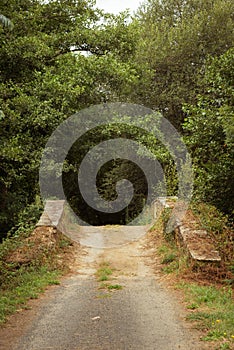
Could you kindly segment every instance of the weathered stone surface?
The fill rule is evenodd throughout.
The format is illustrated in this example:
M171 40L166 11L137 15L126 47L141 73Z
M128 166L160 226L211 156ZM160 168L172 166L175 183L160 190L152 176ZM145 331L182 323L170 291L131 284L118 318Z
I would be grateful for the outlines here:
M74 240L73 237L74 235L80 239L79 232L79 225L74 223L74 217L69 210L65 200L47 200L45 204L44 211L41 216L40 219L36 225L38 228L43 226L56 228L56 230L62 233L68 237ZM77 238L76 241L80 241Z
M47 213L44 210L40 218L38 224L37 222L36 227L46 226L51 227L52 225L53 227L52 222L49 217Z
M191 258L197 261L217 262L222 261L218 251L215 249L214 244L211 238L205 230L195 229L189 227L178 219L177 227L175 230L180 244L184 246L190 254ZM36 226L56 227L61 232L69 237L74 238L71 234L71 228L69 227L71 224L69 216L65 209L66 200L47 200L44 211L39 221ZM175 205L176 197L161 197L154 203L154 217L158 218L161 214L164 208L171 208ZM80 238L80 233L78 228L76 228L76 239ZM192 222L194 227L196 226L194 221L190 221L190 225Z
M36 226L46 226L50 227L50 226L58 228L63 216L65 205L65 200L47 200L45 206L43 214L41 216L39 221Z
M155 201L153 206L154 208L154 219L157 219L161 214L164 208L173 208L175 201L178 200L178 197L174 196L172 197L158 197L156 201Z
M221 258L218 251L215 248L213 241L209 235L206 230L191 228L198 226L196 221L192 220L193 219L189 220L189 225L179 218L174 217L174 221L176 222L176 228L175 230L178 241L189 253L190 257L196 261L213 262L220 262ZM175 203L176 197L161 197L154 203L154 217L157 218L160 216L164 208L172 208Z
M218 251L214 249L214 245L206 230L194 230L183 225L180 225L176 230L182 245L186 247L192 259L199 261L216 262L222 261Z

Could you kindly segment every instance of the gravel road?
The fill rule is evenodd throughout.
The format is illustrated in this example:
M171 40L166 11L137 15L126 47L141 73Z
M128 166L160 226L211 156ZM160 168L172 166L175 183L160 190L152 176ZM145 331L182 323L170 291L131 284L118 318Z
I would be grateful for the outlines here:
M150 252L145 248L146 238L142 237L137 241L121 246L109 249L104 249L92 247L86 247L82 256L77 258L77 266L73 274L63 280L61 284L48 291L46 297L41 301L38 311L25 332L19 338L15 345L13 350L45 350L49 349L58 350L126 350L131 349L138 350L189 350L197 350L206 349L204 343L199 340L199 335L196 331L191 329L189 324L184 321L185 311L172 292L164 286L154 273L150 263ZM100 284L94 274L100 263L108 260L114 272L111 283L121 285L123 289L111 291L100 289ZM99 234L103 233L100 228Z

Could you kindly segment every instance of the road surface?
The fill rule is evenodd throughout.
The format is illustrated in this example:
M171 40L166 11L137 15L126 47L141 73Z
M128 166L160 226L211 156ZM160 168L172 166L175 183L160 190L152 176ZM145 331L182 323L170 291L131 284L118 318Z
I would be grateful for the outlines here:
M137 240L124 245L119 245L109 248L95 248L95 241L93 247L84 247L82 256L78 256L73 273L64 279L61 284L49 290L40 302L37 312L20 336L16 339L12 350L113 350L126 350L131 349L138 350L199 350L206 349L206 344L199 340L199 335L185 320L185 310L176 298L173 292L163 284L153 270L152 263L151 251L146 248L147 237L140 237L136 229ZM108 262L113 272L112 279L109 283L113 285L117 284L122 286L122 290L114 290L100 289L102 283L97 280L95 273L102 262ZM97 228L99 237L103 234L106 238L109 229L117 231L118 227ZM90 244L90 228L84 228L81 233L85 244L86 235ZM121 228L121 238L124 232ZM3 346L2 350L9 350Z

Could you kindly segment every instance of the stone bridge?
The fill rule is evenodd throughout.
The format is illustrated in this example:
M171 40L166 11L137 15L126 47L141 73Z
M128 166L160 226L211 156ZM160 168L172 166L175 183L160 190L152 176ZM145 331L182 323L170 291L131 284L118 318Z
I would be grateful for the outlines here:
M139 239L147 233L151 225L133 226L112 225L102 226L81 226L75 223L70 213L65 200L47 200L45 204L44 210L39 221L36 226L41 226L54 227L72 240L78 242L82 245L99 248L111 248L120 246ZM208 233L202 229L193 229L187 225L183 221L178 223L175 230L178 243L182 245L186 249L193 260L201 262L220 262L221 258L218 251L215 248L214 243ZM165 208L173 208L173 204L176 201L176 197L159 197L153 206L153 210L154 220L157 220Z

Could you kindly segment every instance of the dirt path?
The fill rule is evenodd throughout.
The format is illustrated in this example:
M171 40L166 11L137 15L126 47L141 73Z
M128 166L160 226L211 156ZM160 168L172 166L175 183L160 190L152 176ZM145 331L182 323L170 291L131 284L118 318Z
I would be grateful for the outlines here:
M124 245L106 249L91 247L85 247L82 256L77 257L77 261L74 267L74 273L62 281L61 285L49 290L36 307L37 312L34 316L30 316L30 322L24 325L20 335L16 333L14 340L14 344L7 339L4 346L4 337L0 343L2 350L45 350L49 349L58 350L94 350L98 349L107 350L137 349L160 350L183 350L187 349L198 350L207 349L204 343L199 340L199 335L195 330L189 329L189 324L184 321L185 312L172 293L163 286L159 278L153 273L151 251L146 248L147 237L145 236L135 241ZM113 271L111 283L121 285L122 290L112 290L100 289L100 284L94 274L102 262L108 262ZM82 230L83 243L88 242L92 245L102 242L114 229L117 243L117 227L95 228L99 238L92 243L91 234L94 229L86 228ZM128 229L126 226L126 234L133 235L134 228ZM14 332L14 321L7 327ZM121 227L121 240L124 232ZM139 233L136 228L136 234L139 238Z

